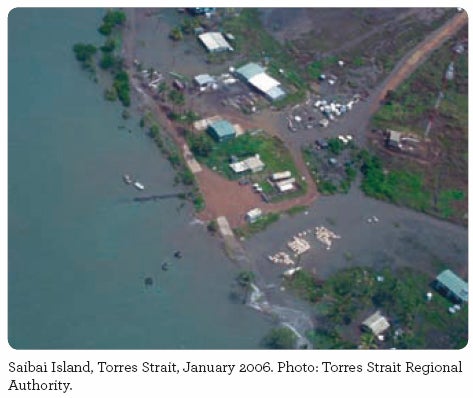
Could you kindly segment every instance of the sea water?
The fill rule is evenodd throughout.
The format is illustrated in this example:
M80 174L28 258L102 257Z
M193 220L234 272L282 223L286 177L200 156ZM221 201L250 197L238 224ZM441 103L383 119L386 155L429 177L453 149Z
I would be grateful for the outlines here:
M120 105L103 100L103 85L95 83L75 60L71 47L78 42L88 42L100 45L104 39L96 32L105 11L98 9L15 9L9 14L8 84L8 198L9 202L8 325L10 346L20 349L43 348L258 348L262 336L273 326L261 314L230 299L231 286L238 269L225 256L217 239L209 236L202 224L194 223L190 205L174 198L142 203L133 202L134 197L149 194L164 194L182 191L182 187L173 185L173 171L135 119L122 120ZM146 185L142 193L122 181L123 173L128 173ZM180 260L172 255L177 249L183 253ZM167 272L162 269L162 262L170 264ZM145 278L152 278L152 285L144 285Z

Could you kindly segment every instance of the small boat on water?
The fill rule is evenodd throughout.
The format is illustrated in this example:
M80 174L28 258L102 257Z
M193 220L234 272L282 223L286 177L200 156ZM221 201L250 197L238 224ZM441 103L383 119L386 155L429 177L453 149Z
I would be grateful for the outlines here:
M137 181L134 184L135 188L139 190L144 190L144 188L145 188L143 184Z
M123 175L123 180L126 184L130 184L132 183L132 179L131 179L130 175L126 174Z

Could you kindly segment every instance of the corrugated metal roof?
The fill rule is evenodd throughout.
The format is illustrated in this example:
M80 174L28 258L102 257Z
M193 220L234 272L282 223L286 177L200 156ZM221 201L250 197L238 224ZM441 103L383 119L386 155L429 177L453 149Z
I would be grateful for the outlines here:
M276 86L265 92L266 95L272 100L277 100L285 96L286 94L284 90L279 86Z
M197 83L198 85L202 86L211 84L215 83L215 79L211 76L208 74L202 74L194 77L194 79Z
M225 120L219 120L212 123L211 123L209 127L214 130L214 131L220 139L221 138L233 136L235 135L235 131L233 125L229 122Z
M464 301L468 301L468 283L464 281L458 276L453 272L448 269L440 273L437 277L437 281L443 285L459 298Z
M278 86L280 83L275 79L265 73L260 73L260 74L253 76L250 80L249 78L249 83L257 88L261 91L265 93L266 93L270 90Z
M234 50L225 39L222 34L223 33L217 32L207 32L199 35L198 37L210 52L217 51Z
M390 324L389 323L384 316L381 315L380 311L376 311L376 312L366 319L362 324L372 330L373 334L378 335L382 333L389 328Z
M244 160L245 163L252 172L257 172L263 169L265 165L261 160L258 155L254 155L256 156L250 157Z
M248 81L255 76L265 72L264 68L258 64L254 63L249 63L237 69L236 72Z

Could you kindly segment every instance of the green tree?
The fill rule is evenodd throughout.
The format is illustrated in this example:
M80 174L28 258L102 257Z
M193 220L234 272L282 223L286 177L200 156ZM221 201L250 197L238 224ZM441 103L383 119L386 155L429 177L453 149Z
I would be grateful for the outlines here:
M239 273L237 277L237 281L239 285L245 288L250 286L254 281L255 277L253 272L249 270L244 270Z
M371 333L367 332L361 334L359 348L362 349L377 349L378 347L377 345L375 336Z
M117 65L117 61L113 54L109 53L104 53L100 61L100 67L103 69L109 69L113 68Z
M73 46L73 50L75 54L77 60L81 62L86 62L91 60L93 56L97 51L97 49L94 45L90 44L78 43Z
M297 338L293 331L286 327L273 328L263 339L262 342L262 346L272 349L294 349L296 345Z
M124 106L128 107L131 103L130 94L130 89L129 78L127 72L121 69L115 76L113 85L117 92L118 97Z
M117 11L109 10L103 18L103 24L99 27L98 31L103 35L108 36L112 33L114 27L124 25L126 18L126 14L122 11Z
M111 38L107 38L107 39L104 45L100 47L101 51L105 53L110 53L114 51L116 47L116 43L115 39Z
M190 148L193 153L197 156L204 157L208 157L212 151L213 150L213 146L211 142L205 135L202 134L192 138Z
M185 101L185 99L183 93L174 89L170 91L168 95L169 100L174 104L178 106L180 106L184 105Z
M182 31L179 26L172 28L169 35L170 38L175 41L179 41L183 39L183 35Z

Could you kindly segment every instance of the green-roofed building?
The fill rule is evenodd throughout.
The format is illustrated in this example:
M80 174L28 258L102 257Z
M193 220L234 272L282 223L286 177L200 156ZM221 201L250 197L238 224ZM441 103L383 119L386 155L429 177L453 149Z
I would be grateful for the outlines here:
M441 293L451 300L459 303L468 301L468 283L466 282L449 269L442 271L436 278L435 283L436 289Z
M265 69L263 67L258 64L254 63L249 63L237 69L236 72L240 77L242 79L246 81L248 81L253 78L253 77L262 73L265 73Z
M236 132L233 125L229 122L225 120L218 120L209 125L207 131L217 142L221 142L226 141L235 137L236 136Z

